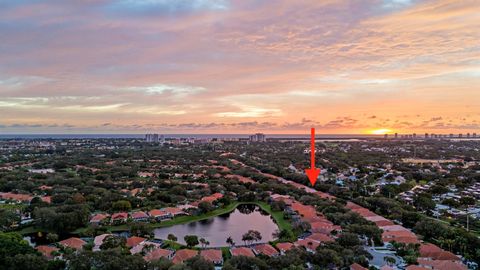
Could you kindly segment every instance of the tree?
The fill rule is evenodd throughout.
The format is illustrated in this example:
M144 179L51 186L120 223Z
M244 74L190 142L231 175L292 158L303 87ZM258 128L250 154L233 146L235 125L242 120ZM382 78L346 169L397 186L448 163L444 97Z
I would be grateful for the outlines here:
M198 208L202 213L206 213L211 211L215 209L215 207L209 202L203 201L199 203Z
M249 230L248 232L243 235L242 236L242 241L244 241L246 243L253 244L253 242L260 241L262 238L261 233L255 230Z
M282 230L274 232L273 236L276 238L284 240L289 240L293 238L294 237L292 232L290 230L282 229Z
M199 241L203 248L208 247L206 246L210 245L210 242L208 241L204 238L200 238Z
M84 201L86 201L84 196L83 195L79 193L75 193L72 197L73 202L77 204L81 204L86 202Z
M47 241L49 241L51 243L57 242L59 238L58 234L54 233L47 233L46 237Z
M352 247L360 245L360 241L358 235L353 233L342 233L339 238L338 237L336 241L342 246L345 247Z
M147 268L151 270L168 270L173 264L169 259L162 257L159 260L153 261L148 264Z
M428 241L432 239L437 239L444 236L447 232L448 231L448 227L442 223L433 220L427 219L423 219L416 224L414 228L414 231L419 234L423 235L425 240Z
M214 265L212 262L208 261L202 257L200 256L196 256L194 257L189 259L185 261L185 264L192 270L215 270Z
M236 256L234 256L224 264L224 269L232 269L251 270L265 270L270 269L266 262L256 257Z
M36 254L36 251L29 245L27 241L23 240L22 235L15 233L0 233L0 269L9 269L11 265L12 261L7 258L12 258L17 255Z
M384 259L383 259L386 264L387 262L387 265L392 266L396 263L396 261L394 257L389 256L385 256Z
M153 229L147 223L139 222L135 222L130 225L130 231L131 235L142 237L150 238L154 236Z
M106 250L102 250L97 252L87 251L83 251L79 253L72 254L67 256L69 262L68 269L73 270L91 270L89 269L106 270L120 269L131 270L140 270L145 269L146 263L141 256L135 255L131 255L124 253L118 249L110 249Z
M114 202L112 206L113 210L123 211L127 211L131 210L132 207L130 202L125 200L121 200Z
M10 267L7 269L16 270L22 270L26 269L33 270L43 270L47 268L47 260L43 257L36 254L18 254L11 258L7 258L10 262Z
M242 241L243 241L245 245L252 243L253 241L254 240L252 235L248 233L246 233L242 235Z
M468 206L475 205L476 201L475 198L468 196L465 196L461 197L459 201L461 205L466 206Z
M435 203L432 199L430 199L432 198L422 194L415 197L413 203L415 206L417 208L422 211L429 211L434 209L436 204Z
M193 247L199 244L198 236L194 235L186 235L184 238L185 241L188 247Z
M175 242L179 239L173 234L168 234L167 239L173 242Z
M235 242L231 236L229 236L226 241L226 243L230 245L231 247L235 246Z
M113 235L110 235L106 236L103 242L100 247L101 251L102 250L112 249L120 247L121 248L125 248L126 243L126 239L124 237Z
M20 216L13 211L9 209L0 209L0 224L1 228L5 230L9 230L10 229L12 225L17 224L20 222Z
M342 259L339 255L335 250L323 248L319 248L316 253L312 256L312 262L317 265L321 267L322 269L327 268L329 269L334 268L341 268L343 265Z

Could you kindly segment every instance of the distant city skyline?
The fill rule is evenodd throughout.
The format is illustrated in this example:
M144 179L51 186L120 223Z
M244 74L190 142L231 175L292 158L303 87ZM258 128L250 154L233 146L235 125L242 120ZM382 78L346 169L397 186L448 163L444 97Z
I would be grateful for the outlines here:
M428 1L406 0L324 1L184 0L141 0L59 1L7 0L0 3L0 134L42 134L122 133L253 134L259 132L267 134L305 134L314 126L319 134L426 134L480 134L480 6L477 1Z

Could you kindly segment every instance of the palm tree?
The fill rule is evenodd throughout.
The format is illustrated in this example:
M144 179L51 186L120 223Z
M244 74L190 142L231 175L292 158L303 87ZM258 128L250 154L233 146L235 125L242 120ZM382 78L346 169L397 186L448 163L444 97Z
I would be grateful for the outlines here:
M199 241L203 248L204 248L208 245L211 244L204 238L200 238Z
M450 252L452 251L452 247L455 242L453 239L446 239L445 242L446 246L447 245Z
M173 242L176 242L178 240L176 236L173 234L168 234L167 239Z
M226 241L226 243L230 245L231 247L235 246L235 242L231 236L229 236Z

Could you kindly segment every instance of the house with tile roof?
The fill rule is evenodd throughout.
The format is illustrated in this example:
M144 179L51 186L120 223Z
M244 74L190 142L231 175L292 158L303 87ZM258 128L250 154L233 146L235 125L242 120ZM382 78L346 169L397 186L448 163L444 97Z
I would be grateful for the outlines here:
M435 245L430 243L422 243L420 246L419 251L420 255L418 256L421 258L429 258L435 260L443 260L460 261L460 258L454 254L450 252L446 251Z
M306 239L314 241L321 243L335 242L334 241L334 239L330 236L326 234L320 233L314 233L312 234L306 238Z
M230 251L231 255L234 256L242 256L251 257L255 257L255 255L251 248L243 247L237 247L235 248L231 248Z
M107 220L108 216L107 214L98 213L98 214L93 215L89 222L90 224L94 225L98 225Z
M277 242L276 247L280 252L283 255L289 250L293 248L295 246L292 243L288 242L280 242L282 243L278 243Z
M275 257L279 255L281 254L274 248L274 247L269 244L258 244L260 245L256 245L252 248L254 253L258 256L259 254L264 255L270 257Z
M197 250L185 249L180 249L182 250L177 250L173 258L172 257L172 262L175 264L181 263L185 261L198 255L198 251Z
M128 213L124 212L118 212L120 213L116 213L112 214L111 219L111 223L114 224L119 224L126 223L128 218Z
M139 244L135 246L134 246L130 249L130 253L132 254L136 254L140 253L146 248L150 249L148 250L156 249L161 247L161 244L154 242L146 240L147 241L142 242Z
M55 256L52 253L58 252L60 250L56 247L47 245L40 245L35 248L38 251L49 260L54 259Z
M131 213L131 216L133 220L139 222L143 222L148 221L149 216L144 212L142 211L139 211Z
M318 246L319 248L320 244L321 243L308 238L306 239L300 239L296 241L295 241L294 245L298 247L302 247L306 249L307 251L312 253L316 252Z
M159 209L152 209L154 210L150 210L148 213L149 216L157 221L166 220L166 219L170 219L172 218L171 214L163 210Z
M94 238L94 246L92 250L95 251L99 251L101 250L100 247L103 243L106 237L107 237L113 234L101 234L103 235L99 235Z
M165 207L167 208L163 208L162 210L169 214L172 218L178 216L184 215L188 215L188 214L179 208L173 207Z
M223 265L223 260L222 251L218 249L205 249L200 251L200 256L204 258L204 259L213 263L214 265L219 266Z
M127 238L126 242L126 246L131 248L140 244L146 240L146 238L136 236L132 236L132 237Z
M461 262L460 261L440 260L436 260L420 258L417 261L419 266L435 270L466 270L469 268Z
M350 270L368 270L368 269L364 267L357 263L355 263L350 266Z
M58 243L63 246L65 247L72 248L76 250L81 250L86 243L85 241L79 238L75 237L71 237L71 238L66 239L59 242Z
M154 249L149 252L143 257L145 261L150 262L158 260L163 257L164 258L168 258L166 259L172 260L173 257L175 253L174 252L174 251L167 249L157 248L155 249Z

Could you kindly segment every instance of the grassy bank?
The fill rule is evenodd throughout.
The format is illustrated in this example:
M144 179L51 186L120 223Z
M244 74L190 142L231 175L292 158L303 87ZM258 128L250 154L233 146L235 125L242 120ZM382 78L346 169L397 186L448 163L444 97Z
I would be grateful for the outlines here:
M253 204L257 205L272 216L280 230L284 229L292 232L292 226L289 221L284 219L283 211L273 211L268 203L264 202L234 202L224 207L216 209L210 212L204 214L193 216L182 216L156 223L147 223L152 228L157 228L168 227L176 225L189 223L208 219L224 214L229 213L235 210L239 205L244 204ZM129 224L123 224L121 225L113 225L104 227L109 231L114 232L121 231L125 231L129 229ZM86 231L89 228L80 228L71 233L80 234Z

